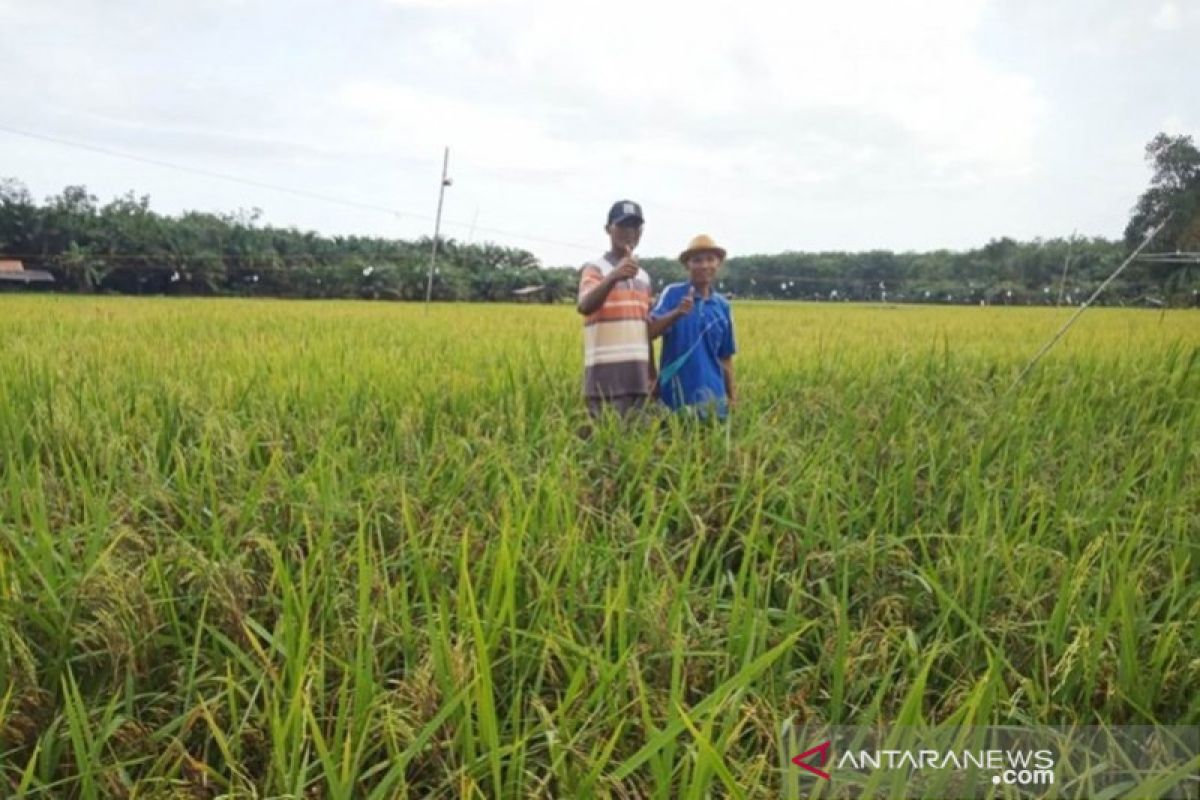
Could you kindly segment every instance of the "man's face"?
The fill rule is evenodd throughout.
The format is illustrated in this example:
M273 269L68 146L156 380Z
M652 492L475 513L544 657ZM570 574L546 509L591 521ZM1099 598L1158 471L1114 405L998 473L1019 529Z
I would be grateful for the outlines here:
M711 251L701 251L690 256L687 261L687 265L692 283L701 286L707 285L712 283L721 264L721 259L718 254Z
M606 226L607 233L609 233L613 252L619 254L623 253L626 247L631 251L637 247L642 231L642 223L631 220L618 223L612 223Z

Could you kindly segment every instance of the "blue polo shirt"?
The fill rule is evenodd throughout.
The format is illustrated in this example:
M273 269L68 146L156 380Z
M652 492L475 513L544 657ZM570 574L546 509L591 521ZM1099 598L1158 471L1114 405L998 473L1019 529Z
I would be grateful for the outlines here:
M723 418L727 412L726 392L720 361L734 355L736 351L730 305L726 298L712 290L708 299L696 293L693 298L694 306L689 314L677 320L663 335L663 344L659 370L664 374L678 359L685 358L675 375L660 385L661 399L672 410L694 405L703 413L710 403L715 404L717 415ZM669 284L661 292L649 316L653 320L668 315L688 293L689 282Z

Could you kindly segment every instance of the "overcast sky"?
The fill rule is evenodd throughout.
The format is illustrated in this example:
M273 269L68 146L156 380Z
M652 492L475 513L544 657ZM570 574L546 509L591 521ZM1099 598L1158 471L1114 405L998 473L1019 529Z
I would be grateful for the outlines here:
M431 234L443 145L452 148L443 232L457 238L527 247L550 265L574 264L604 249L603 216L612 200L628 197L644 203L647 222L640 253L676 254L694 233L709 232L736 254L788 250L965 248L998 236L1121 235L1129 209L1149 178L1143 147L1157 131L1200 135L1200 0L950 0L667 2L618 0L592 5L561 0L363 0L331 2L300 0L106 0L0 0L0 126L398 210L400 215L352 208L0 132L0 176L18 177L40 198L81 182L104 200L128 190L149 194L158 211L262 209L268 222L335 233L367 233L408 238Z

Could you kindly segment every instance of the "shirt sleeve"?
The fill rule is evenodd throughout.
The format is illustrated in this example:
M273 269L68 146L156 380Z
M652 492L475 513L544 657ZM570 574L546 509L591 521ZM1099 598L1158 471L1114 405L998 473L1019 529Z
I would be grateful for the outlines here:
M657 299L653 305L648 315L650 320L655 320L667 315L678 305L678 301L671 297L671 287L667 286L661 291Z
M718 353L718 359L726 359L732 357L736 352L736 348L732 315L731 311L727 306L726 311L726 324L723 338Z
M599 269L591 264L586 264L581 270L577 301L582 301L583 297L602 281L602 276Z

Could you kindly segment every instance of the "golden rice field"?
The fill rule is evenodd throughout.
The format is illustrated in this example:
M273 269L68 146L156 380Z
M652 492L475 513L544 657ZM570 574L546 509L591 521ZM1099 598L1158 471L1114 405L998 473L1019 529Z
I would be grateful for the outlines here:
M737 303L739 405L728 429L683 426L677 419L605 426L581 439L581 330L573 309L560 307L0 296L0 794L38 798L159 797L778 797L785 763L776 737L784 721L1200 724L1200 312L1091 309L1013 393L1005 392L1017 372L1071 310Z

